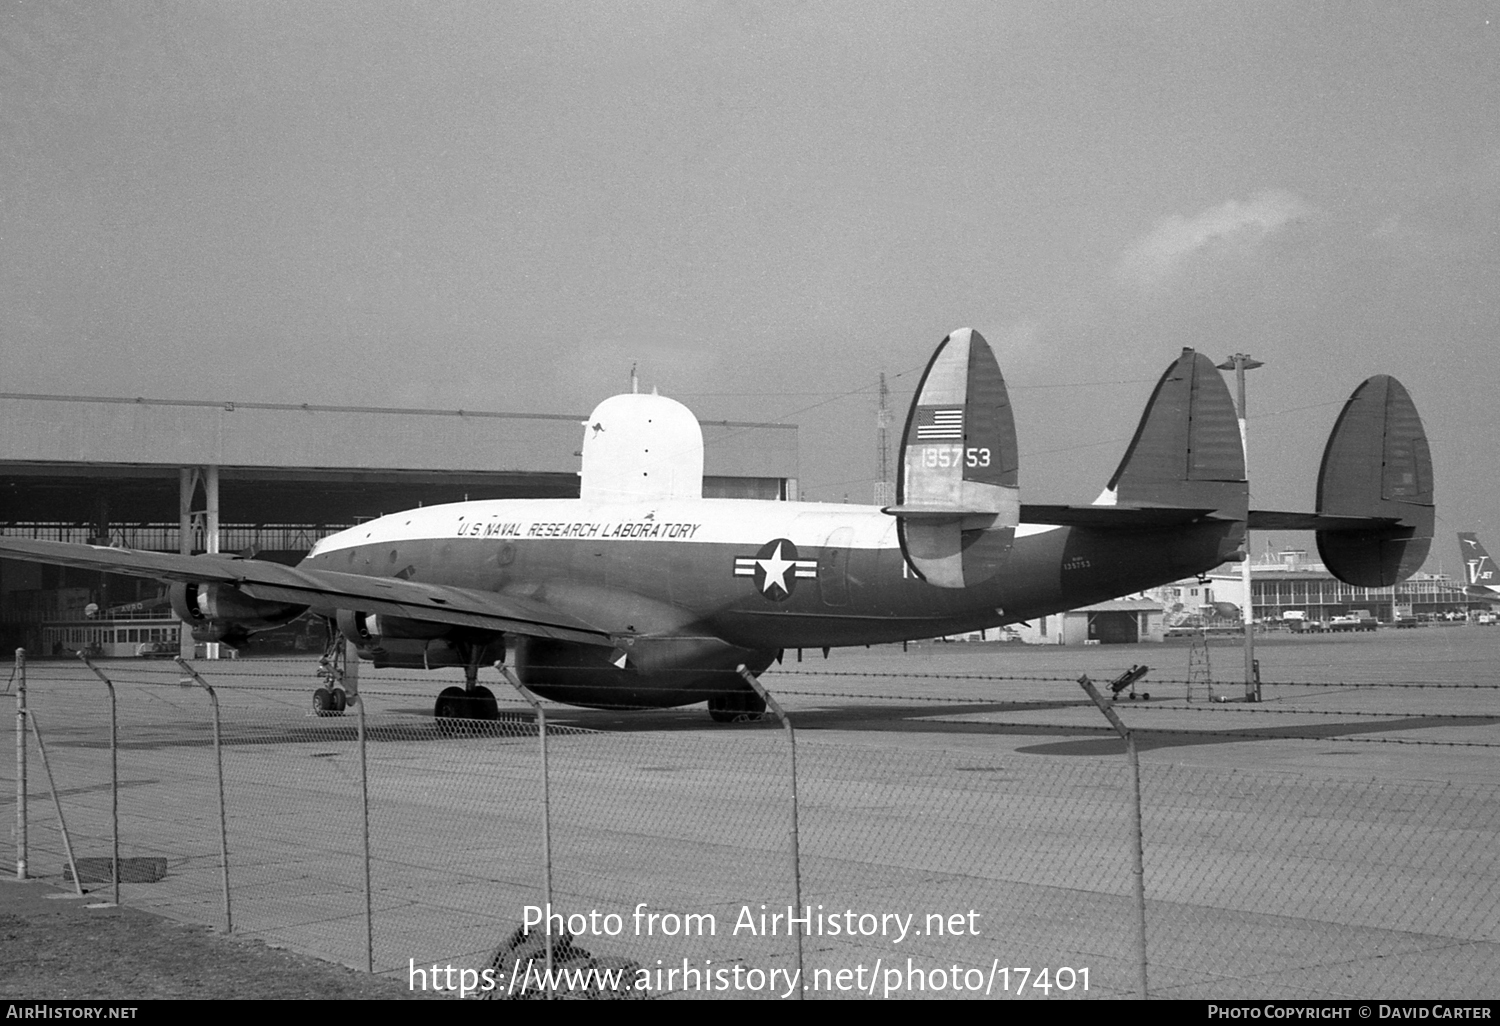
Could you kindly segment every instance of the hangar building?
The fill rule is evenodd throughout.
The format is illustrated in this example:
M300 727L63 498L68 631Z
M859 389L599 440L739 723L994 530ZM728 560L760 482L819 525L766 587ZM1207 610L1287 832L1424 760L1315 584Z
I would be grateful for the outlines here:
M1440 574L1419 572L1397 585L1373 588L1350 585L1336 579L1322 563L1310 558L1305 550L1287 548L1278 553L1268 553L1250 567L1253 616L1257 622L1280 621L1290 609L1309 620L1320 622L1361 608L1383 622L1467 616L1470 611L1492 607L1486 598L1470 595L1462 584ZM1244 588L1240 568L1236 565L1217 569L1200 580L1188 579L1151 592L1168 610L1169 625L1197 623L1214 616L1216 602L1244 608Z
M294 563L321 537L388 512L464 499L576 497L583 415L91 397L5 393L0 394L0 530L9 535L177 552L252 551L259 557ZM77 625L76 635L89 620L141 618L143 626L128 633L132 646L152 636L143 622L167 620L155 581L0 559L0 642L43 652L42 625ZM703 421L706 496L795 500L798 448L796 425Z

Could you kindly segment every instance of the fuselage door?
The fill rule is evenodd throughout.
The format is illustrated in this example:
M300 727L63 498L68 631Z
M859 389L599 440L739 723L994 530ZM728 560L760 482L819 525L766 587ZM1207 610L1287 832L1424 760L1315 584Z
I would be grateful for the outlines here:
M823 605L839 607L848 605L850 600L847 573L853 530L848 527L840 527L831 532L824 542L818 559L817 574Z

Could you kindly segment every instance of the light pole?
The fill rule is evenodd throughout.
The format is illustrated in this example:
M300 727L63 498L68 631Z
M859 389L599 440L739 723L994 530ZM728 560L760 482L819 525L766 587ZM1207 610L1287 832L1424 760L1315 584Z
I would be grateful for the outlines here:
M1253 601L1250 564L1251 552L1248 523L1244 543L1245 556L1242 562L1242 578L1243 592L1242 621L1244 629L1244 650L1245 696L1246 702L1257 702L1261 699L1255 672L1253 633ZM1265 365L1246 354L1236 353L1217 367L1222 370L1234 370L1236 378L1238 419L1247 483L1249 479L1245 372Z

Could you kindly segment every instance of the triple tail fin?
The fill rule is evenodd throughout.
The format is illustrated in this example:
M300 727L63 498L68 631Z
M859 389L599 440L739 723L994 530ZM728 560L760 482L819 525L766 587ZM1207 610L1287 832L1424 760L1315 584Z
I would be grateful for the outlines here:
M1252 510L1248 525L1255 530L1316 530L1319 556L1330 572L1343 582L1364 587L1387 587L1405 579L1421 567L1429 551L1435 521L1434 490L1430 450L1423 425L1408 392L1395 378L1378 374L1361 383L1346 402L1326 444L1318 478L1316 514Z
M1419 570L1429 551L1435 520L1431 453L1418 412L1407 390L1393 376L1375 375L1358 386L1342 410L1325 448L1317 486L1317 508L1320 515L1372 518L1376 523L1352 529L1318 529L1317 542L1320 557L1329 571L1346 583L1369 587L1389 586Z
M952 333L941 342L924 372L908 414L903 436L896 505L885 510L898 518L898 531L904 556L914 571L929 583L946 588L964 588L995 576L1010 550L1020 511L1017 477L1018 453L1013 415L1005 383L989 345L978 332L965 328Z
M1103 492L1092 506L1026 504L1020 509L1023 522L1109 530L1142 530L1176 526L1207 520L1242 522L1247 516L1248 495L1242 442L1233 401L1211 359L1186 348L1159 379L1122 460ZM1236 558L1244 544L1242 526L1225 532L1221 555L1226 559Z
M1217 519L1244 520L1249 502L1242 442L1235 407L1224 380L1209 358L1186 347L1159 380L1124 456L1097 504L1142 508L1167 507L1201 510Z

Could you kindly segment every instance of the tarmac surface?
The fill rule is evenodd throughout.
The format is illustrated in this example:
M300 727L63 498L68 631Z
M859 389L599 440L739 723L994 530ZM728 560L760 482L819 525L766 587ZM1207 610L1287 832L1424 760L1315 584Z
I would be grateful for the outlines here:
M786 655L763 679L796 725L798 877L792 875L790 749L778 723L714 725L701 707L647 713L549 708L547 788L554 911L573 916L580 965L645 972L651 996L784 996L799 955L785 924L787 905L805 909L800 978L808 997L1133 997L1140 982L1131 774L1123 743L1075 681L1086 672L1101 688L1135 661L1153 668L1115 708L1135 734L1141 767L1147 978L1152 996L1284 998L1496 998L1500 983L1500 681L1500 631L1463 625L1358 635L1257 637L1262 701L1247 704L1239 643L1216 638L1205 654L1186 643L1082 648L939 643ZM507 936L545 901L540 744L526 705L495 687L508 721L456 733L435 728L431 701L457 674L363 670L370 845L368 922L365 909L364 812L356 715L312 717L313 659L197 663L220 704L228 870L223 865L210 702L169 664L119 660L99 664L117 685L121 856L165 863L160 880L121 885L124 904L222 929L227 875L234 932L410 982L419 968L490 969L506 988L523 964L491 965ZM44 741L76 857L97 860L111 851L109 712L102 683L77 662L40 661L27 668L28 702ZM32 872L71 887L50 791L34 744L28 746L28 845ZM15 817L15 737L0 739L0 816ZM14 863L17 837L0 835L0 859Z

